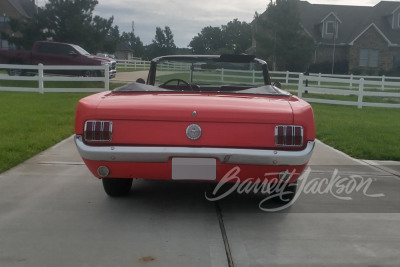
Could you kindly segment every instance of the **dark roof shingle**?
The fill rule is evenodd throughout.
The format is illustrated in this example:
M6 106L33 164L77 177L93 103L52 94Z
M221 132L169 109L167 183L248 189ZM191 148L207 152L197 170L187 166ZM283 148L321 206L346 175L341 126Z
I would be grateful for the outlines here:
M333 39L323 39L321 32L318 26L330 13L334 13L340 21L338 28L338 37L334 40L338 44L349 44L367 28L368 28L373 22L392 44L400 44L400 30L394 30L389 23L387 17L392 15L395 10L400 7L400 2L388 1L382 1L374 6L358 6L336 5L310 4L308 1L299 1L299 7L301 22L303 26L312 36L316 43L333 43Z

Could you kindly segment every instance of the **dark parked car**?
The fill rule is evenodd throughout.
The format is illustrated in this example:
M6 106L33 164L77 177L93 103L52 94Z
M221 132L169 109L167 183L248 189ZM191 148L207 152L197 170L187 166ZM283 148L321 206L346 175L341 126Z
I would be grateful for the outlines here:
M110 78L115 77L116 73L116 61L107 57L101 57L92 55L81 47L73 44L44 41L39 41L34 44L32 51L26 51L0 50L0 64L33 65L43 64L44 65L54 65L93 66L109 65L109 74ZM80 76L103 76L104 74L97 70L81 70L77 71L61 70L55 73L79 75ZM23 75L23 69L8 69L9 75Z

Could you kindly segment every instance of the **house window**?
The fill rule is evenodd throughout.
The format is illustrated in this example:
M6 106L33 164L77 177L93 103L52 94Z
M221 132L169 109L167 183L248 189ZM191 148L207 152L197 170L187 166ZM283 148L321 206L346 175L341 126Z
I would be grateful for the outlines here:
M373 49L361 49L360 51L359 66L362 67L376 67L378 66L379 50Z
M326 22L326 34L333 34L334 32L334 22L330 21L328 22Z
M393 59L393 68L398 69L400 68L400 54L398 54L394 56Z
M1 48L4 49L9 49L9 44L7 40L1 40Z
M6 16L0 16L0 28L9 28L10 26L9 27L10 18Z
M335 21L326 21L324 24L324 31L322 32L323 34L323 38L326 39L330 38L337 37L338 31L337 26L338 28L338 23Z

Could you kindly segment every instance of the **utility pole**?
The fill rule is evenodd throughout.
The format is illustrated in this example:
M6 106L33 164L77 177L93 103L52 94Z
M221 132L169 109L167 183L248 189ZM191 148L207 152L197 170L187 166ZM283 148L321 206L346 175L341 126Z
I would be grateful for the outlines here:
M333 48L332 65L332 74L334 74L335 57L336 43L337 26L337 21L335 18L333 29Z

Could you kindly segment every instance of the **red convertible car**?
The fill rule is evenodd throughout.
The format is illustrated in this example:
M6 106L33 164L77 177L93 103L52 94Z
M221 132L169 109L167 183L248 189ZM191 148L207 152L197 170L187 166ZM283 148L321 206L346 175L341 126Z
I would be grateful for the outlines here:
M295 191L297 179L307 165L314 147L315 128L312 108L308 103L271 84L266 62L247 55L223 55L219 56L164 56L152 60L147 80L134 82L113 90L91 95L80 100L77 108L75 126L75 143L86 165L94 175L102 180L105 191L109 196L121 196L129 194L134 178L153 179L211 181L220 182L227 181L235 183L257 179L258 182L284 184L292 194L287 194L288 200L292 199Z

